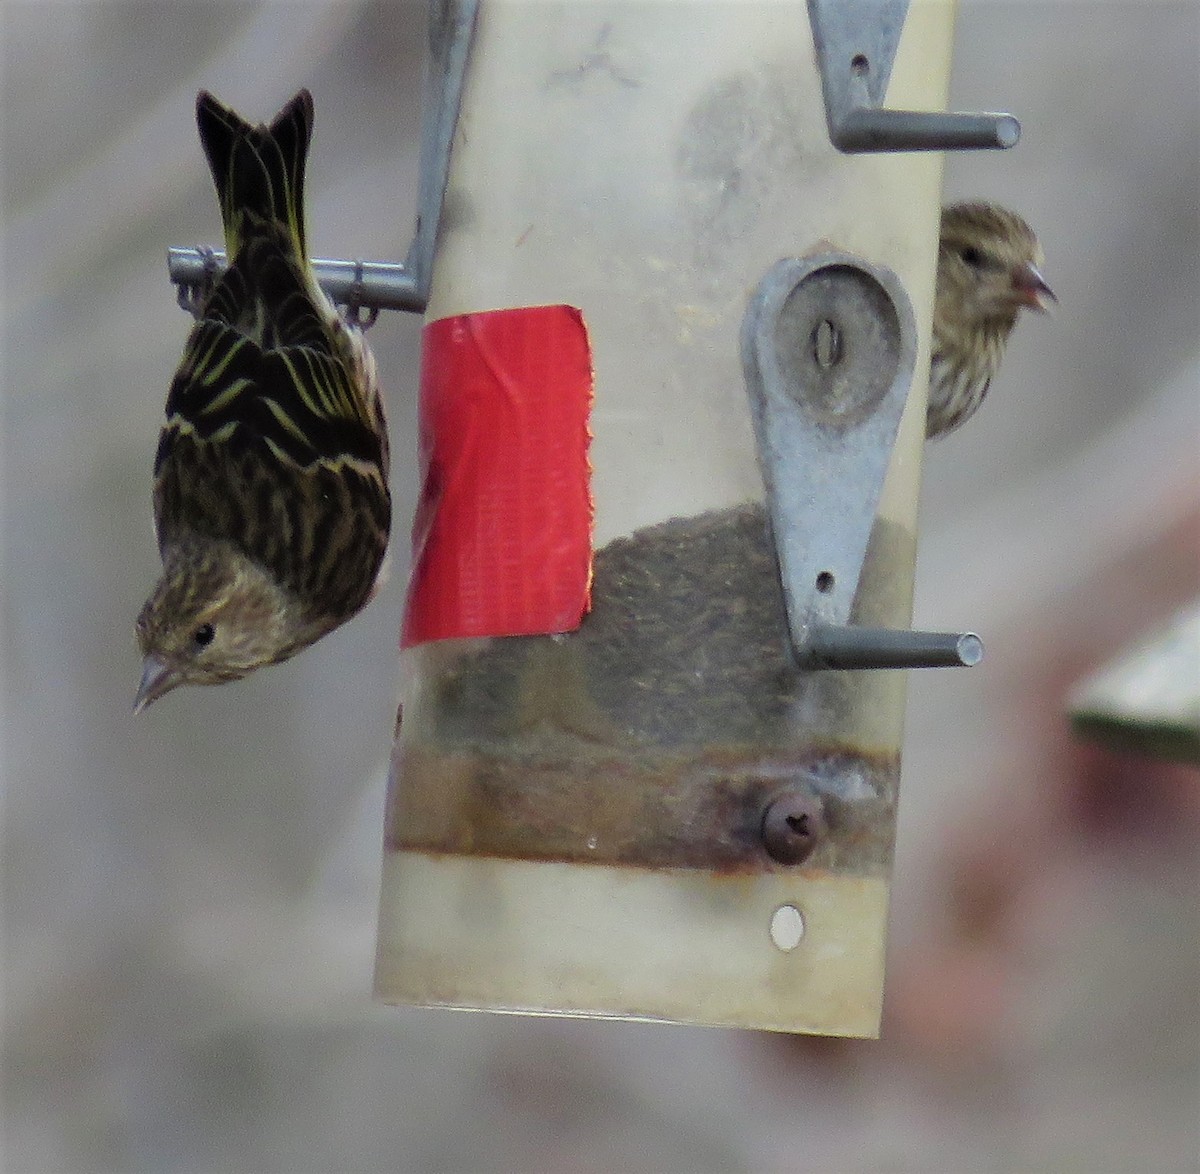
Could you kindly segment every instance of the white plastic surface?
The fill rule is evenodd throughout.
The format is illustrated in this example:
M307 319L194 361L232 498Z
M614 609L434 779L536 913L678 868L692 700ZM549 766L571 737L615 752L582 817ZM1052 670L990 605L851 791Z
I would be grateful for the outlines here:
M802 3L484 1L463 100L428 317L562 301L582 308L595 352L596 394L592 420L596 547L650 524L762 498L737 342L747 295L776 260L833 246L885 264L900 277L916 310L920 345L914 382L879 510L901 540L873 571L885 599L878 621L905 627L909 617L942 160L936 155L842 156L829 144L806 11ZM384 863L376 989L384 1000L551 1013L654 1018L861 1036L879 1030L888 888L886 877L765 867L757 875L539 861L391 849ZM954 5L914 2L893 70L887 104L913 109L944 109ZM877 673L814 708L811 719L874 755L898 756L903 726L903 674ZM432 646L408 654L409 673L431 672L443 653ZM404 725L419 731L428 699L414 683Z

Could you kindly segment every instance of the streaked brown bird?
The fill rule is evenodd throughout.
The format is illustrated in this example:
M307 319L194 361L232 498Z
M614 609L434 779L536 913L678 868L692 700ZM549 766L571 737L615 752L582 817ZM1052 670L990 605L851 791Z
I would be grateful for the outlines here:
M972 202L949 205L942 212L933 325L933 341L926 428L927 438L939 437L961 426L979 408L1000 365L1008 338L1023 308L1044 312L1057 300L1041 272L1043 252L1034 232L1018 214L990 203Z
M179 685L227 682L294 655L356 614L370 598L383 564L389 533L388 442L374 361L359 330L346 324L316 282L306 251L303 188L313 114L312 97L303 89L267 125L252 126L205 91L197 97L198 128L220 201L229 266L207 297L169 391L155 463L154 513L163 574L138 617L136 631L144 661L135 712Z

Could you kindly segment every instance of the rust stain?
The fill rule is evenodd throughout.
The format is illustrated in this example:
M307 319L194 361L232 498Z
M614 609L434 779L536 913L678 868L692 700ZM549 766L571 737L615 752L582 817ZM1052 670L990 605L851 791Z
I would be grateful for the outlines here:
M710 748L690 754L624 756L595 753L586 761L562 755L544 757L452 752L429 746L399 744L394 752L387 818L388 848L515 859L704 870L733 876L772 871L882 875L890 868L895 821L895 796L899 765L897 756L869 755L816 746L806 753ZM761 824L766 804L788 784L812 789L822 797L827 827L803 869L779 865L770 859L762 843Z

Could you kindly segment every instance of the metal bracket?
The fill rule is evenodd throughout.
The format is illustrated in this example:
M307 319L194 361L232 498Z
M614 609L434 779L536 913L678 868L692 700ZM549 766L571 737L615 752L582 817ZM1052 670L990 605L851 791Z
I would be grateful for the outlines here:
M346 308L350 318L363 329L369 327L382 309L423 313L428 302L439 223L448 176L452 140L458 119L462 92L480 0L431 0L429 12L429 49L423 76L419 193L415 232L404 263L353 260L313 259L312 263L319 284L335 303ZM179 305L198 317L209 290L228 263L224 252L205 247L189 248L168 248L168 272L171 281L179 287Z
M802 259L782 259L767 272L751 299L742 326L741 351L794 657L802 669L908 668L972 665L982 657L982 645L977 636L848 627L884 479L915 367L917 344L915 316L903 285L891 270L846 253L833 252Z
M413 302L412 275L407 266L397 263L373 262L316 258L310 261L321 287L336 305L343 306L358 325L365 327L374 323L374 314L381 309L418 311L422 308ZM170 247L168 251L168 271L171 281L179 287L178 299L181 307L199 317L208 292L227 265L225 252L211 249ZM361 313L362 308L368 312L364 318Z
M932 150L1001 149L1013 147L1020 138L1020 123L1011 114L987 113L912 112L881 108L909 5L908 0L808 0L809 15L823 87L830 140L836 148L846 153Z

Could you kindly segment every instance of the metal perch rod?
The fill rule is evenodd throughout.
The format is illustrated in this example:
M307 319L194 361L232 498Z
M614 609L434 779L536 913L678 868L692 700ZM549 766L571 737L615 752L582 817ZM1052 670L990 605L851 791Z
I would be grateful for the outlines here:
M321 288L339 305L354 303L366 308L421 312L423 301L412 272L404 263L315 258L312 264ZM227 266L225 252L202 248L170 247L168 251L168 272L172 282L183 289L198 287L219 276Z

